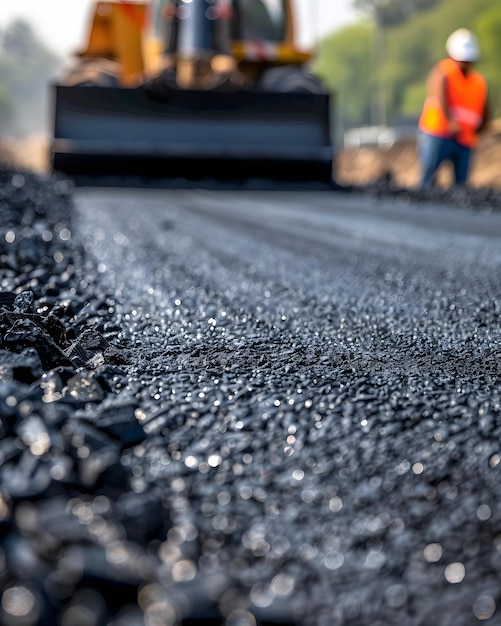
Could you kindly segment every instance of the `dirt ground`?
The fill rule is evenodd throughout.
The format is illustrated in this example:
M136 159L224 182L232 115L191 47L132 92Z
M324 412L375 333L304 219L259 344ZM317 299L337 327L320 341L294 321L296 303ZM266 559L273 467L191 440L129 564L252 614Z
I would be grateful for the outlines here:
M0 138L0 164L11 165L25 169L33 170L38 173L45 173L49 171L49 139L43 135L30 135L26 137L8 137Z
M389 172L396 184L403 187L412 187L417 184L419 176L419 164L417 160L415 141L398 142L388 149L373 147L342 149L337 153L335 165L335 179L342 184L362 185L373 182ZM482 137L480 143L475 152L470 179L471 185L475 187L487 187L501 189L501 120L496 120ZM5 138L0 141L0 163L7 163L41 173L49 172L49 139L41 135L22 138ZM451 183L450 169L446 163L439 172L438 185L446 187Z
M345 184L366 184L374 181L388 173L392 176L396 184L403 187L413 187L419 182L419 163L417 158L416 143L413 139L405 142L400 142L387 149L382 149L374 147L365 147L357 149L345 149L340 151L337 157L335 174L338 181ZM470 178L470 184L475 187L485 187L501 189L501 120L496 120L490 124L489 130L484 133L474 154ZM452 178L449 164L444 164L439 172L437 183L441 186L446 187L450 185Z

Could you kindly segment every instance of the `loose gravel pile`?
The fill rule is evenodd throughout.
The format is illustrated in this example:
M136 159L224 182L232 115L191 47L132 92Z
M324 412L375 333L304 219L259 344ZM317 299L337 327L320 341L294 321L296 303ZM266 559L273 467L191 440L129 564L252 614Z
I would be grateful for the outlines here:
M150 506L151 494L135 495L129 487L130 472L122 463L122 453L145 437L134 414L136 402L115 392L125 376L121 366L128 361L127 352L114 342L118 330L110 321L114 301L106 294L96 294L94 282L95 263L86 259L85 251L73 242L70 196L72 185L66 180L40 180L31 174L3 169L0 173L0 288L0 530L3 544L0 554L1 605L0 622L7 625L50 624L106 624L124 601L137 601L137 587L156 567L145 553L133 567L123 559L124 541L137 540L144 550L147 538L165 538L168 517L157 500ZM127 617L124 623L133 624L135 618ZM142 518L147 507L147 519Z
M446 188L432 188L424 190L403 187L397 183L394 177L389 173L365 186L349 185L346 189L381 198L394 199L405 205L411 202L418 203L432 203L446 205L476 211L501 212L501 192L496 188L487 187L483 188L472 188L459 186Z
M1 426L0 457L0 621L6 625L167 626L186 624L345 626L462 626L499 620L501 560L501 434L499 294L489 294L460 313L445 281L442 297L430 299L430 317L440 324L402 327L396 303L393 317L382 319L345 293L342 305L326 299L307 303L317 334L266 307L253 317L250 304L232 303L231 294L211 293L209 284L189 291L184 268L169 267L170 293L151 293L166 313L163 318L127 306L119 287L103 289L105 266L93 254L93 245L74 233L70 183L57 179L40 180L29 173L0 170L0 408ZM484 204L469 195L471 207L500 209L492 197ZM382 182L367 193L403 194ZM401 276L388 277L388 296L398 290ZM285 292L277 298L292 308L294 295Z

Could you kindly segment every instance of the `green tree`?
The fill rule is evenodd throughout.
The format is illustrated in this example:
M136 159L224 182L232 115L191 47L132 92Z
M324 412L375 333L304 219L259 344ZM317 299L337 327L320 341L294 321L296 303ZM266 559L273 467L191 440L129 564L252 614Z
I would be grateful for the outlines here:
M446 56L445 42L450 33L461 27L471 28L478 34L482 55L478 68L488 79L490 98L494 115L501 116L501 67L499 63L501 56L501 5L497 0L438 0L428 10L415 10L406 21L384 28L384 56L375 64L374 38L377 25L373 19L353 25L332 34L321 42L314 69L323 79L335 96L338 129L375 122L374 103L383 98L388 123L393 124L402 118L417 119L425 97L427 75L434 64ZM368 11L390 5L390 0L353 0Z
M416 14L436 6L439 0L354 0L354 6L367 13L374 24L371 61L376 80L374 87L373 119L374 123L387 124L393 113L392 108L392 85L387 82L385 69L387 54L386 50L388 37L387 32L391 28L407 22Z
M17 134L25 132L40 132L45 126L47 115L47 100L48 83L57 75L62 65L62 60L55 55L40 41L30 25L22 20L14 21L5 31L1 40L2 44L0 50L0 90L4 94L1 98L4 104L0 111L3 121L1 130L3 134Z
M437 4L440 0L354 0L354 6L370 15L374 19L376 23L384 27L397 25L408 20L411 16L417 12L430 9Z
M351 126L370 122L371 96L371 91L373 84L373 75L370 64L372 29L369 23L361 23L344 28L321 41L318 57L313 69L316 74L321 77L330 91L336 94L335 100L337 115L337 128L342 129Z
M494 20L491 28L488 20L496 18L494 9L498 7L498 0L476 0L475 5L469 0L442 0L434 9L416 15L407 22L389 30L387 34L386 57L380 80L391 87L387 90L388 99L387 104L390 120L400 117L418 117L424 99L426 76L435 63L445 56L445 42L449 34L457 28L466 27L476 30L483 50L485 46L493 46L492 54L485 54L486 60L485 67L478 66L484 71L490 63L492 77L486 77L495 81L495 76L499 76L500 70L496 61L500 58L498 48L501 31ZM483 24L484 33L478 32L476 26Z
M14 116L14 104L13 100L9 94L6 89L0 86L0 134L6 134L9 128L12 123Z
M499 63L499 59L501 59L501 6L497 3L493 6L488 8L480 14L474 23L474 30L479 38L482 56L477 68L485 75L489 85L489 99L493 115L501 116L501 69Z

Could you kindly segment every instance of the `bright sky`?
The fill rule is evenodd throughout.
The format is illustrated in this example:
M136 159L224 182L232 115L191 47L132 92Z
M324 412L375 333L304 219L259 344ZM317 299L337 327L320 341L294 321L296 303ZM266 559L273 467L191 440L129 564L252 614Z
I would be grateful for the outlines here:
M95 0L0 0L0 29L4 28L16 18L22 18L30 21L39 37L54 51L64 54L70 54L82 46L87 28L87 22L91 6ZM357 15L351 7L353 0L295 0L304 19L302 38L303 43L309 43L324 35L337 29L356 19ZM308 7L314 7L314 13L308 13Z

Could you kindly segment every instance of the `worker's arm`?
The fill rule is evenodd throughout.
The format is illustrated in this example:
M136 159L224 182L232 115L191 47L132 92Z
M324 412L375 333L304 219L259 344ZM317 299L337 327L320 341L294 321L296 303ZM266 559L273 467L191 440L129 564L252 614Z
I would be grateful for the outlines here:
M445 116L449 123L449 129L452 135L455 134L461 130L459 123L454 119L450 110L447 100L447 78L437 66L430 72L427 83L428 94L437 100Z
M489 103L487 99L486 100L482 117L482 121L478 129L479 132L485 129L489 122L491 118L491 115Z

